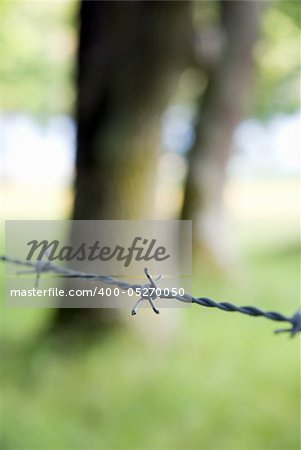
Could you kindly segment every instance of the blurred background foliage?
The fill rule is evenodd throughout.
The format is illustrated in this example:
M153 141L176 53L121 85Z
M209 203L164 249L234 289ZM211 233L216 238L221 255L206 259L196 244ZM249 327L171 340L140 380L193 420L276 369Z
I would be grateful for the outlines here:
M75 335L45 339L45 331L55 315L51 310L14 310L1 306L1 450L40 449L118 448L141 449L270 449L297 450L300 446L300 350L298 338L290 341L283 336L273 336L276 323L194 307L179 312L164 311L155 319L149 311L141 311L134 321L124 313L124 325L106 334L91 334L85 339ZM291 314L299 307L299 246L298 176L300 137L300 7L297 1L266 2L254 55L255 67L246 115L235 131L231 157L228 161L222 195L227 231L221 238L229 243L218 264L209 264L206 258L195 269L193 293L240 304L258 305L265 309ZM1 184L3 217L14 219L65 219L71 215L74 199L75 120L76 51L78 44L78 1L49 2L3 1L0 5L0 44L1 54L0 77L0 151L4 163ZM200 98L208 86L208 70L201 64L183 71L175 93L161 119L162 132L156 179L156 209L159 217L177 218L182 200L187 166L186 156L194 141L194 127ZM193 2L193 21L200 45L211 58L215 53L219 38L215 29L220 20L218 2Z
M75 2L41 2L37 3L24 1L18 2L3 1L0 6L1 24L0 43L1 47L2 61L0 72L1 82L1 109L5 111L25 111L39 118L43 118L60 113L71 114L74 104L74 91L73 87L74 67L74 58L76 43L76 25L75 14L76 6Z
M298 92L300 80L300 10L297 2L284 1L280 1L268 7L263 19L262 28L262 36L258 43L255 54L256 60L256 82L255 97L252 101L252 113L260 117L265 118L269 117L274 114L277 110L290 113L299 110L300 104L298 97L294 94Z
M38 117L48 117L57 113L73 114L75 96L73 86L75 72L74 61L77 37L76 2L39 2L38 6L34 7L35 3L26 0L17 2L1 1L0 11L2 23L0 37L2 60L0 71L1 81L1 110L6 111L25 111ZM280 0L275 2L267 2L260 36L255 53L256 65L256 78L255 87L252 97L251 114L260 117L269 117L279 110L284 113L299 110L299 98L294 94L298 88L299 78L299 65L300 9L297 1ZM215 24L218 19L215 2L195 2L194 21L196 28Z

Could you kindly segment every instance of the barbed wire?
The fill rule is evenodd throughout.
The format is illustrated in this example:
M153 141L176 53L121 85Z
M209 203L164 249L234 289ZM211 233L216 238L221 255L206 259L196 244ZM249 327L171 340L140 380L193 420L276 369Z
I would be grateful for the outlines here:
M40 279L42 273L50 272L62 277L73 278L77 278L99 282L116 286L126 290L132 289L141 296L131 310L132 315L136 315L138 309L143 301L148 301L154 312L159 315L159 310L155 303L155 299L172 299L188 303L193 303L201 306L218 309L229 312L236 312L255 317L261 316L274 321L291 323L291 328L285 329L277 329L275 333L289 332L292 337L301 332L301 310L297 311L293 316L289 317L277 312L271 311L265 311L257 307L251 306L237 306L228 302L218 302L206 297L195 297L189 294L179 295L173 295L172 289L158 290L158 283L163 279L162 275L154 279L147 268L143 269L148 280L147 284L132 284L122 280L117 279L107 275L102 275L77 271L54 264L48 260L41 260L34 262L21 260L4 256L0 256L0 261L11 263L17 265L30 267L32 270L25 270L17 272L19 274L28 274L32 273L36 274L35 287L38 287Z

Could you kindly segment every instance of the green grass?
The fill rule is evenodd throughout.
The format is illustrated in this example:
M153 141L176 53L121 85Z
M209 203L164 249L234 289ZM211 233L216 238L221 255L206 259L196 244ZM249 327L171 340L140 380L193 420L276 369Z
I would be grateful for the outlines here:
M255 318L195 306L180 311L174 331L169 331L168 314L144 318L148 332L141 335L133 325L133 321L140 321L139 317L125 319L125 327L105 336L94 337L85 342L63 344L41 340L38 335L52 316L47 310L3 310L2 320L1 409L1 450L38 449L52 450L103 449L209 449L296 450L300 448L299 434L300 412L299 338L289 339L287 335L274 335L273 331L283 325L261 318ZM244 259L231 276L208 270L199 270L201 277L195 278L194 293L246 305L255 305L289 314L298 309L299 293L299 262L297 249L292 247L285 249L254 249L244 253Z

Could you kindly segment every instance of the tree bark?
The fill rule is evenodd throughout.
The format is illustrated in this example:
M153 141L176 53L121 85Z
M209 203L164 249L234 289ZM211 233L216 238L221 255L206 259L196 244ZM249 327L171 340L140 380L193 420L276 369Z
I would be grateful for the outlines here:
M82 1L80 13L80 34L78 56L77 101L76 119L77 123L77 149L75 195L73 219L152 219L152 195L160 130L160 116L166 106L178 74L191 55L191 21L190 2L122 2ZM84 324L94 328L112 324L116 318L115 310L58 309L55 319L55 325L77 327Z
M226 254L222 208L222 195L225 178L226 167L231 153L233 134L242 117L245 110L251 83L252 55L257 36L261 9L260 1L220 1L221 30L223 34L223 43L219 58L209 72L208 84L204 95L199 102L199 115L196 128L196 140L189 154L189 168L186 182L184 200L182 212L182 219L193 219L193 231L194 247L197 253L211 257L218 262L224 263L222 259Z

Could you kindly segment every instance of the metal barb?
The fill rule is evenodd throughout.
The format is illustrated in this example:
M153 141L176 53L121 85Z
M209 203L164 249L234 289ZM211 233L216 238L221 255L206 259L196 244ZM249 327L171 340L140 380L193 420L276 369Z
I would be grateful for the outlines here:
M35 288L38 288L41 275L43 272L47 272L51 270L51 263L48 259L46 260L40 260L36 262L35 269L36 270L32 271L36 273Z
M137 302L132 309L131 313L132 315L136 315L138 309L144 300L147 300L150 304L153 310L156 314L160 313L159 309L156 306L153 300L154 300L158 297L156 293L157 285L157 283L164 277L160 276L156 279L155 281L147 268L145 268L144 271L150 283L143 286L142 287L142 293L141 297ZM147 289L148 291L148 288L152 288L153 293L146 292L144 295L143 291Z
M41 275L42 272L47 272L52 270L51 262L47 260L48 261L38 260L33 266L33 270L29 270L19 271L17 273L18 275L23 274L36 274L35 283L35 288L38 288Z
M292 327L288 329L279 329L274 332L276 333L290 332L292 338L293 337L298 333L301 332L301 310L299 310L291 317L290 322L292 325Z

